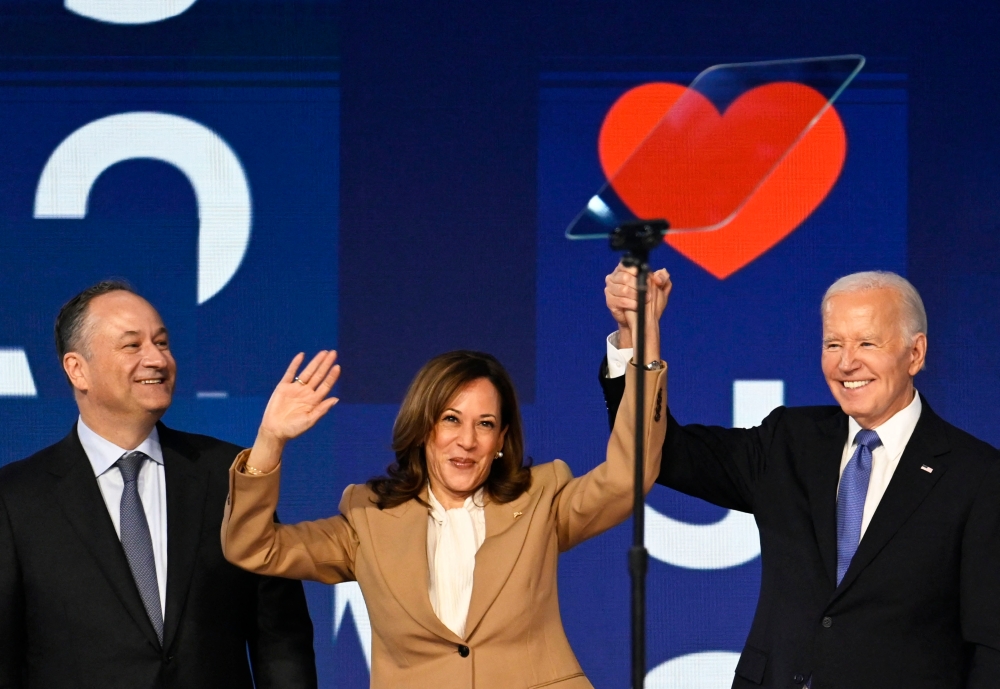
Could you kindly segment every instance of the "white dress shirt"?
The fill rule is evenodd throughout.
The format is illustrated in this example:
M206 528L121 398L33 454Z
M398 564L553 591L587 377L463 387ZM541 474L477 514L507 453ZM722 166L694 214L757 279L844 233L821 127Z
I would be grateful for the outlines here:
M619 332L615 331L607 337L606 344L608 371L607 378L616 378L625 375L629 361L633 358L633 348L628 348L618 349L618 344Z
M471 598L476 554L486 537L485 512L483 500L484 491L481 487L474 495L466 499L462 507L446 510L429 489L428 494L431 508L428 519L427 546L427 556L429 568L428 590L432 608L440 620L460 638L465 638L465 629Z
M166 486L162 451L155 426L151 433L135 450L145 453L152 461L144 460L137 479L137 487L150 532L162 614L164 613L167 573L167 519ZM100 436L88 427L81 417L77 425L78 436L92 466L100 490L117 534L120 539L120 504L125 482L116 463L128 450L119 447Z
M915 392L913 399L907 407L897 413L882 425L874 429L883 444L872 452L873 460L869 486L864 507L861 536L863 536L886 490L906 446L920 417L922 406L919 393ZM633 349L617 349L618 332L616 331L607 337L608 379L624 375L628 362L632 359ZM855 448L854 441L861 427L854 419L849 417L849 430L840 465L840 474L841 478Z
M863 536L885 492L908 442L920 417L922 406L919 393L915 391L913 399L908 406L898 412L880 426L873 429L878 435L882 444L872 451L872 466L863 515L861 534ZM840 472L841 477L856 447L855 442L858 433L863 429L853 418L849 417L848 437L843 451Z

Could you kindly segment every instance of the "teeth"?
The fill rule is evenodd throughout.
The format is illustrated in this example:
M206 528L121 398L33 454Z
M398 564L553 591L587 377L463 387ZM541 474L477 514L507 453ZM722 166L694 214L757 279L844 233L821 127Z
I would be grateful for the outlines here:
M158 379L156 380L145 380L139 381L140 383L144 385L160 384L164 381Z
M843 381L844 386L850 389L855 389L860 388L868 384L870 381L867 380L863 381Z

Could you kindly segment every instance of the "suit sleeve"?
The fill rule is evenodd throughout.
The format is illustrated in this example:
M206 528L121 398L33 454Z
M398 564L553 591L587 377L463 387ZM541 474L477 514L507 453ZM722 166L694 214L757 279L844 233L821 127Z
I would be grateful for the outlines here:
M560 551L564 551L622 522L631 514L634 493L635 405L634 394L627 395L616 420L613 433L608 443L606 461L582 476L573 479L568 466L557 459L552 465L556 475L556 494L553 505ZM658 474L666 422L664 411L667 375L666 370L642 371L630 364L623 380L629 391L634 391L637 375L645 375L644 468L644 492L648 494Z
M24 595L12 530L7 511L2 499L0 499L0 689L19 689L23 683L23 666L24 654L23 641L26 635L24 627Z
M248 644L255 685L258 689L316 689L318 685L313 640L313 627L301 581L269 576L256 576L256 633Z
M667 408L666 430L660 474L657 479L658 483L725 508L752 513L754 487L766 469L768 450L786 409L781 407L772 412L759 427L748 429L728 429L715 426L679 425ZM606 360L601 367L599 378L604 394L610 422L613 426L624 396L624 381L620 378L606 379Z
M598 377L604 393L609 422L609 428L613 430L619 406L624 395L625 383L625 376L620 376L613 378L608 378L608 361L606 356L602 360L599 370Z
M356 531L349 521L351 493L355 486L347 487L341 502L339 515L325 519L289 525L276 523L273 518L278 501L281 466L264 476L250 476L236 470L245 461L250 451L244 451L237 458L230 470L230 490L221 530L222 550L228 562L255 573L297 579L306 579L331 584L354 580L354 561L359 542Z
M963 636L974 650L966 689L986 689L1000 686L1000 460L994 460L992 468L980 488L967 522L962 547L961 576L961 612Z

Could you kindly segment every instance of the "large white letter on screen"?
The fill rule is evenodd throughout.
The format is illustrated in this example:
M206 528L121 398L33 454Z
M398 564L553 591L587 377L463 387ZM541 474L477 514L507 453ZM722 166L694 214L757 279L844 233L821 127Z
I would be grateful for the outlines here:
M760 556L759 534L752 515L730 510L720 522L704 525L685 523L660 514L647 505L645 509L645 541L652 557L676 566L692 569L719 569L741 565ZM709 651L679 656L659 665L647 674L646 685L649 689L722 689L731 685L740 654L726 651ZM746 428L756 426L775 408L784 404L784 382L780 380L736 380L733 385L733 427Z
M759 425L770 412L784 404L784 380L735 380L733 384L733 428L749 428Z
M196 0L65 0L64 7L74 13L98 21L115 24L134 25L154 23L182 14L198 1Z
M349 608L353 616L355 626L369 670L371 670L372 633L369 615L360 587L356 582L346 582L334 586L334 623L333 638L337 638L346 612Z
M0 397L37 397L37 390L30 369L26 353L23 349L15 348L0 348Z
M58 218L81 219L86 217L89 194L97 178L110 166L130 159L154 159L176 166L190 181L196 197L200 223L198 249L198 304L204 303L222 289L237 272L249 244L252 214L249 186L241 162L223 139L207 127L187 118L159 112L130 112L105 117L81 127L60 143L45 165L36 190L34 214L35 218Z
M741 565L759 556L760 552L759 534L752 515L730 510L721 521L710 524L691 524L670 518L647 505L645 509L645 542L651 557L675 566L692 569L721 569ZM759 424L768 413L784 403L784 383L780 380L736 380L733 386L733 427L746 428Z
M688 654L672 659L656 667L647 674L645 685L648 689L728 689L732 684L734 677L734 671L740 657L739 653L715 651Z

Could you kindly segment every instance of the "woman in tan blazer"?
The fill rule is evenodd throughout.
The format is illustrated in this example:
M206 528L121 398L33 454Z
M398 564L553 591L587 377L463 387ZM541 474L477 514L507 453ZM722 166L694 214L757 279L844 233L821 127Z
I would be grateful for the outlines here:
M254 447L238 456L230 472L230 494L221 533L226 559L255 573L335 583L357 580L363 592L372 624L372 687L391 689L415 687L468 689L591 688L565 636L560 617L557 587L557 554L626 520L632 507L634 396L626 391L608 446L606 461L577 479L563 461L524 467L520 417L510 379L494 357L473 352L453 352L433 359L418 374L407 393L393 430L396 459L387 476L345 489L337 516L288 526L271 521L279 497L280 455L285 442L310 428L337 400L327 397L339 373L334 352L321 352L298 374L303 355L296 356L270 400ZM659 359L658 319L669 292L669 286L652 293L646 367L628 366L626 388L633 386L637 375L645 376L645 489L648 493L657 475L665 432L665 366Z

